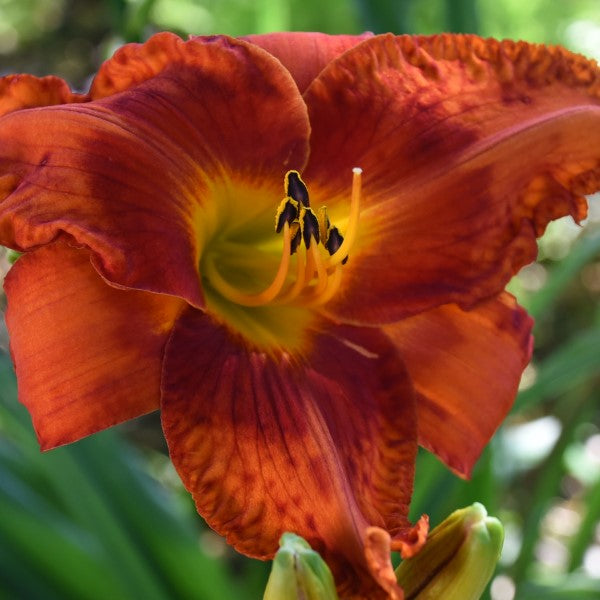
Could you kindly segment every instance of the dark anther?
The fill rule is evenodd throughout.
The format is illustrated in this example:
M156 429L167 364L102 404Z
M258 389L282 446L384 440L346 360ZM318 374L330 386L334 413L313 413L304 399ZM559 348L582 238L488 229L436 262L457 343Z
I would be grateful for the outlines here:
M308 190L297 171L292 170L286 174L285 189L286 196L289 196L306 207L310 206Z
M276 216L276 232L280 233L283 227L286 222L290 225L298 218L298 204L295 200L288 198L286 202L282 204L284 205L279 207L278 212Z
M310 247L311 240L313 237L318 245L320 239L318 218L310 208L303 211L302 220L302 229L303 237L306 248Z
M339 249L343 242L343 236L339 232L336 226L330 228L328 237L325 246L331 256ZM346 264L348 258L347 256L342 260L342 264Z
M300 245L302 240L302 236L300 228L298 228L294 236L292 237L290 245L290 254L294 254Z

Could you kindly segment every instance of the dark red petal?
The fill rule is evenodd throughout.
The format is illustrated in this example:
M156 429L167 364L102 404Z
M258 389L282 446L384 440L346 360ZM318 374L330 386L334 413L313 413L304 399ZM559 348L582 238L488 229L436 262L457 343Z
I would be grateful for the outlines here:
M327 202L332 221L343 219L348 212L352 166L364 168L364 199L356 245L345 268L342 290L331 304L331 311L345 320L374 323L388 322L452 301L466 307L501 291L511 276L536 256L536 235L540 235L549 221L570 213L578 222L586 215L585 195L600 188L600 71L595 63L561 49L461 36L444 35L427 38L380 36L363 42L328 65L305 93L312 126L310 163L303 175L315 203Z
M8 302L6 319L18 382L19 399L29 410L42 448L47 449L74 441L84 436L158 408L163 350L173 322L184 303L176 298L137 291L118 290L106 284L90 264L89 253L56 243L20 257L6 277L5 286Z
M417 412L420 444L432 451L461 476L468 477L479 455L510 409L516 396L521 375L530 358L532 346L531 332L533 321L508 293L479 304L470 311L464 311L454 305L447 305L420 314L384 328L401 352L417 391Z
M241 38L247 41L259 46L277 58L291 74L298 86L300 93L304 91L327 64L349 49L372 36L372 32L359 35L329 35L321 33L305 32L277 32L273 33L247 36Z
M369 573L364 553L366 528L370 525L381 527L410 547L422 543L412 532L407 520L416 448L416 436L411 384L399 359L386 337L376 330L328 325L313 335L312 346L304 356L270 356L250 348L213 321L209 315L190 309L181 317L168 344L164 368L162 406L163 425L174 464L207 522L241 552L264 559L273 556L280 535L287 530L301 535L329 561L337 581L348 591L379 589Z
M306 108L290 75L273 57L249 44L224 38L203 42L184 42L172 34L162 34L141 45L126 46L103 66L92 88L93 102L13 112L0 118L0 243L23 250L48 243L65 233L92 250L93 263L105 278L118 285L176 295L202 306L199 271L201 248L210 230L234 217L229 208L237 203L256 213L268 211L268 225L272 227L272 215L281 197L284 173L292 166L299 167L306 161L308 129Z

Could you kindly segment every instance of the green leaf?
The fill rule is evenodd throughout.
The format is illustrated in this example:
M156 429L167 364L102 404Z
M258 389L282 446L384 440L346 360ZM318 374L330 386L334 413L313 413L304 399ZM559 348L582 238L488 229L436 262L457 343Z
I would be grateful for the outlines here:
M519 394L512 412L518 412L536 405L548 399L558 397L582 383L596 376L600 370L600 327L596 327L587 331L577 334L560 346L538 366L537 376L533 385Z
M180 512L174 494L162 488L144 470L144 459L114 431L106 431L71 445L41 454L26 411L15 399L16 386L7 356L0 353L0 544L0 557L8 555L12 558L0 562L0 593L9 597L78 598L86 600L104 600L108 598L163 600L174 598L201 598L205 600L220 600L224 598L252 598L234 578L224 562L208 556L202 551L198 539L200 527L194 515Z

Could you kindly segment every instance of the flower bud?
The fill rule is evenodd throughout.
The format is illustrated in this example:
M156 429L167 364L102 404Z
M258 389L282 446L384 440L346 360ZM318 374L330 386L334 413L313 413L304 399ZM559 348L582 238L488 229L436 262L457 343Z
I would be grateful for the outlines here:
M415 556L402 562L396 570L398 581L404 590L407 597L416 600L479 600L493 573L501 552L504 535L503 528L499 520L488 516L485 507L479 503L475 503L471 506L455 511L437 527L432 530L423 549Z
M280 548L275 556L263 600L338 600L335 584L331 572L318 553L314 551L304 539L292 533L284 533L280 539Z

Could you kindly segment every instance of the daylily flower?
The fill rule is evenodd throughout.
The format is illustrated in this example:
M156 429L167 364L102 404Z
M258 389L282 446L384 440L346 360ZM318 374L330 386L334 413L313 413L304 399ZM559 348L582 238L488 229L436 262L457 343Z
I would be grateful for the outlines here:
M99 69L88 94L74 94L59 78L5 77L0 85L0 243L23 253L7 277L8 323L21 401L28 407L43 450L52 448L160 407L171 458L206 521L240 551L259 558L272 558L284 530L300 535L328 561L343 598L402 597L389 562L389 547L412 556L425 541L426 518L412 528L407 518L418 442L465 477L510 407L531 348L531 320L504 290L509 278L536 256L536 239L550 220L569 214L578 222L587 214L584 196L600 187L600 80L596 64L562 49L462 36L327 36L320 34L276 34L237 40L225 37L182 39L167 33L122 48Z

